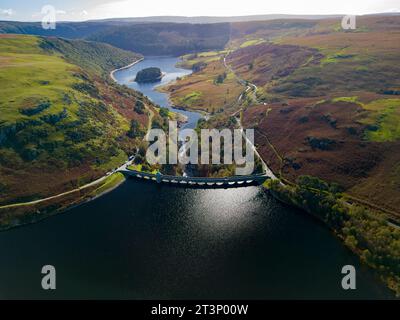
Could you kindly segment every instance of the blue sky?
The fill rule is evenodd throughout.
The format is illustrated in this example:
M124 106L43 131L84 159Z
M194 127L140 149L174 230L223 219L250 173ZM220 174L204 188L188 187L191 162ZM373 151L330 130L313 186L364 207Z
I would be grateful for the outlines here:
M257 0L238 1L232 0L127 0L49 0L45 1L37 0L24 1L20 0L0 0L0 20L40 21L42 17L41 8L45 5L52 5L57 11L57 20L70 20L74 21L118 17L134 17L170 15L200 16L198 15L225 16L282 13L293 14L360 14L395 11L400 11L400 0L335 0L331 1L315 0L281 0L277 1Z

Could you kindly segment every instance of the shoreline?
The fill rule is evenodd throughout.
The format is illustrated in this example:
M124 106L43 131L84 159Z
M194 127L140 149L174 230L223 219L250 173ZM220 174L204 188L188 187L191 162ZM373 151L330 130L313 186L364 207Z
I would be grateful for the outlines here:
M388 271L382 271L377 267L362 258L363 248L358 246L353 246L346 243L346 237L343 232L343 228L337 228L332 224L328 223L325 218L318 213L318 209L322 209L321 203L317 203L317 210L312 210L307 202L303 203L296 201L296 199L289 197L287 191L290 191L293 186L285 185L279 185L278 188L267 184L262 184L262 188L275 199L284 205L295 208L304 213L329 230L333 236L337 238L345 248L351 252L359 261L361 265L363 265L372 270L375 275L377 280L385 285L392 293L392 298L397 299L400 295L399 289L396 286L398 282ZM353 204L350 206L346 205L346 201L340 200L341 205L346 208L342 215L349 215L350 207L354 207L363 208L363 206L358 204ZM399 227L395 225L394 228Z
M114 73L118 71L123 70L129 68L134 65L144 60L145 58L143 57L125 66L112 70L109 75L111 79L115 82L118 82L116 78L114 77Z
M97 195L90 197L81 199L76 202L61 208L55 209L54 211L48 212L32 213L32 215L35 215L32 220L22 222L18 224L12 225L8 225L4 227L0 226L0 233L5 232L10 230L27 226L35 224L41 222L46 219L52 218L65 213L75 208L95 200L113 191L121 185L126 182L126 177L120 181L115 185L106 190L105 190Z

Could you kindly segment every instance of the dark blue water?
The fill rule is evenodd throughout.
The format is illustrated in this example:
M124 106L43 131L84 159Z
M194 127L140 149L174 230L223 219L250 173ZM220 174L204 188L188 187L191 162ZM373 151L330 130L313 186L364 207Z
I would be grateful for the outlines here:
M122 186L100 198L38 223L14 229L0 233L0 298L61 298L184 299L206 298L279 299L382 299L393 298L392 294L380 281L372 270L360 264L358 259L325 227L307 214L278 202L260 187L250 187L235 189L185 189L135 180L127 180ZM57 290L48 292L41 289L41 267L48 264L54 265L57 273ZM357 290L344 291L341 287L341 268L347 264L354 265L357 271ZM174 70L175 58L159 58L148 61L146 66L159 66L163 71ZM131 70L125 70L117 73L115 78L128 80L145 65L138 64ZM160 104L165 98L145 86L148 95Z
M213 190L185 189L134 180L128 180L116 190L96 200L36 224L0 233L0 298L122 298L126 299L183 298L235 298L274 299L285 298L296 299L319 298L387 298L392 296L370 270L360 265L357 258L352 254L324 227L302 212L282 205L258 187ZM43 291L40 286L41 277L40 270L44 264L53 264L57 271L57 289L51 292ZM355 265L357 272L357 290L347 291L341 289L341 267L346 264Z

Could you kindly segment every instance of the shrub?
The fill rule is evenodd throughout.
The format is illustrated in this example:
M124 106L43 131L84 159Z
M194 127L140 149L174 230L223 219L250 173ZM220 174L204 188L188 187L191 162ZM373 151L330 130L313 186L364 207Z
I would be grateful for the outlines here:
M135 119L133 119L132 121L131 119L130 129L127 133L127 136L131 138L136 138L142 136L144 133L141 127L139 122Z
M169 109L167 108L161 107L159 112L160 116L164 118L168 118L169 113Z
M134 111L139 114L143 114L145 109L144 103L142 101L138 100L137 100L135 104Z
M35 115L50 107L51 105L50 101L42 101L34 107L32 108L20 109L20 111L19 112L24 115L31 116Z

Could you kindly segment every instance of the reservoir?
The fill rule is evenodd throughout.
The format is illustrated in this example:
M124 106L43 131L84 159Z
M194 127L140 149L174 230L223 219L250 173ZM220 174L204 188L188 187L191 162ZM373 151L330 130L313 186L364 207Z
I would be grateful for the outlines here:
M114 73L114 76L118 83L126 85L131 88L142 93L148 97L155 103L162 107L166 107L172 110L172 111L180 113L186 116L188 122L180 129L189 128L195 128L198 120L202 117L200 113L177 109L173 108L170 103L167 94L156 90L156 87L164 85L179 78L189 74L193 71L185 69L179 68L175 66L179 60L174 57L149 57L129 68L120 70ZM164 74L161 81L153 83L140 83L134 82L136 75L141 69L157 66Z
M309 299L385 299L394 297L372 270L360 264L358 258L343 246L341 242L323 225L304 212L281 204L260 187L254 186L235 189L188 189L129 179L118 188L102 197L35 224L0 232L0 298L52 298L165 299ZM154 90L154 84L140 84L130 81L140 69L158 66L166 75L161 82L166 83L191 72L174 67L178 58L152 57L114 74L118 82L139 90L161 106L170 107L167 95ZM57 273L57 289L53 291L41 290L41 268L45 265L54 265ZM354 265L357 272L357 290L343 290L341 286L341 270L344 265ZM193 127L201 115L195 112L184 112L189 118L188 126Z

